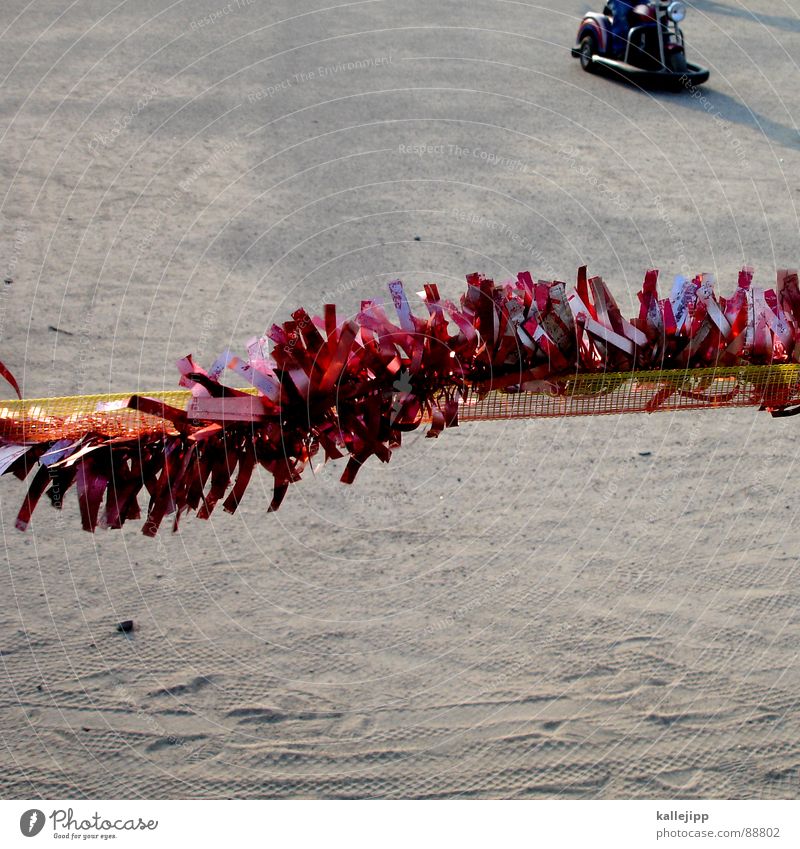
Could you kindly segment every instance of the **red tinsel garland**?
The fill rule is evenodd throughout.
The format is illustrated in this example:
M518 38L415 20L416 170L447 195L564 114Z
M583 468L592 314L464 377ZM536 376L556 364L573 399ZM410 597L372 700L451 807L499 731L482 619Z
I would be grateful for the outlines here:
M428 316L413 315L400 280L388 284L397 320L391 320L379 300L363 301L358 315L340 323L331 304L313 318L302 309L249 344L246 360L226 353L206 373L188 357L178 362L182 385L193 390L187 411L151 399L132 397L130 406L164 420L163 430L131 438L114 438L89 430L76 439L49 440L28 446L8 433L0 438L0 471L32 480L16 526L24 531L39 500L46 492L55 508L61 506L65 492L75 484L84 528L119 527L127 520L141 517L137 497L143 488L150 498L143 533L154 536L166 515L174 515L173 528L186 510L206 519L222 498L224 510L234 513L258 464L274 476L274 495L268 510L277 510L288 488L321 448L326 459L349 456L341 481L352 484L361 465L373 454L386 463L406 432L430 419L429 437L457 424L459 403L468 393L495 390L534 391L577 373L661 371L667 369L800 362L800 289L796 272L779 271L775 290L752 287L752 270L743 268L734 294L727 299L716 296L710 277L677 278L668 299L657 296L657 271L648 271L639 298L639 316L626 320L603 281L580 268L573 292L560 282L536 282L527 271L502 285L473 274L458 306L441 298L436 285L427 284L421 294ZM254 396L219 383L226 368L246 379L258 391ZM781 397L763 400L779 410Z

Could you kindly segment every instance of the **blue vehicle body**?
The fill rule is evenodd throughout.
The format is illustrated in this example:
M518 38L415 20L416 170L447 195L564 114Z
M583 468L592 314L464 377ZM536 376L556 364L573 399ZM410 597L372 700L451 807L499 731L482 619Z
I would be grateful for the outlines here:
M598 49L600 55L605 55L609 52L611 45L610 16L598 13L587 13L582 20L577 39L578 45L586 35L594 35L597 40Z
M671 17L679 3L655 2L636 5L628 19L628 38L615 37L612 30L612 20L608 6L603 13L590 12L584 16L579 27L576 46L572 48L572 55L580 59L584 70L594 72L608 72L615 76L649 86L676 89L683 88L690 89L707 81L710 71L686 60L683 34L677 22Z

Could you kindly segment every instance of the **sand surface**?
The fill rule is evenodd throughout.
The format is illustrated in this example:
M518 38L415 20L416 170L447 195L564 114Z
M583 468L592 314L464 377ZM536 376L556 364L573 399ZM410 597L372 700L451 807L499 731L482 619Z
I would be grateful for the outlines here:
M179 534L145 540L136 525L92 536L80 530L74 497L61 517L43 505L24 536L12 528L24 491L15 480L0 480L4 560L0 575L0 793L5 797L796 797L800 780L798 424L751 410L466 425L433 441L414 434L388 467L371 461L352 488L341 487L335 465L295 486L277 516L265 514L271 481L260 474L237 515L186 521ZM332 299L347 311L400 275L413 292L430 279L454 297L471 270L503 279L522 269L571 281L581 262L604 276L629 315L645 269L713 272L727 291L745 261L769 284L777 268L798 264L800 2L693 2L685 26L691 57L713 69L710 85L693 93L652 95L583 73L569 53L584 4L576 2L353 2L75 2L4 0L0 13L1 262L0 357L20 378L27 396L172 388L175 359L192 351L206 365L225 346L236 348L301 304L314 311ZM114 625L131 617L139 628L127 638Z

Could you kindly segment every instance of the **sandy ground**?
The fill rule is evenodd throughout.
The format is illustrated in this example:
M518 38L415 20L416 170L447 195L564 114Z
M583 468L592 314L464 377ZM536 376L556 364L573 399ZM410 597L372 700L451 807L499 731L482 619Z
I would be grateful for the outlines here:
M0 577L0 794L8 797L441 797L796 797L800 781L798 423L743 411L466 425L433 441L416 434L387 467L373 462L347 490L331 466L294 488L277 516L265 514L270 482L261 474L237 515L185 522L181 533L146 541L136 526L92 536L80 531L74 498L61 518L43 506L25 536L12 529L23 491L13 479L0 482L4 559ZM3 287L0 296L1 358L19 375L27 396L174 387L174 359L191 351L206 363L227 344L235 348L301 304L316 312L329 299L349 309L399 275L414 289L431 279L453 296L473 269L501 279L523 269L571 280L579 263L604 276L629 314L645 268L712 271L727 290L746 261L767 284L777 268L798 263L798 2L692 2L685 28L692 58L712 68L711 84L693 93L655 95L585 74L568 54L584 3L361 1L324 7L311 1L75 2L5 0L0 11L0 150ZM127 617L139 625L130 639L114 630Z

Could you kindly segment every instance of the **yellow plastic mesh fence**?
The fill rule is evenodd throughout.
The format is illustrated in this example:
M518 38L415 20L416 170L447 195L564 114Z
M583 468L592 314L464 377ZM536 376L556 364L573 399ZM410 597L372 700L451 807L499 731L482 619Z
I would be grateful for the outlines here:
M503 392L491 391L482 397L476 392L471 392L459 409L459 420L491 420L521 418L599 415L723 407L766 406L778 408L800 403L800 365L790 364L707 369L673 370L658 372L583 374L570 378L545 382L534 392Z
M764 406L779 408L800 404L800 365L790 364L707 369L673 370L657 372L583 374L540 382L530 391L503 391L472 388L458 410L460 421L619 414L723 407ZM17 442L37 442L77 438L86 433L96 433L112 438L126 439L153 436L172 430L172 424L158 417L127 408L132 393L118 393L19 400L0 401L0 439ZM136 392L184 410L191 395L188 390Z

